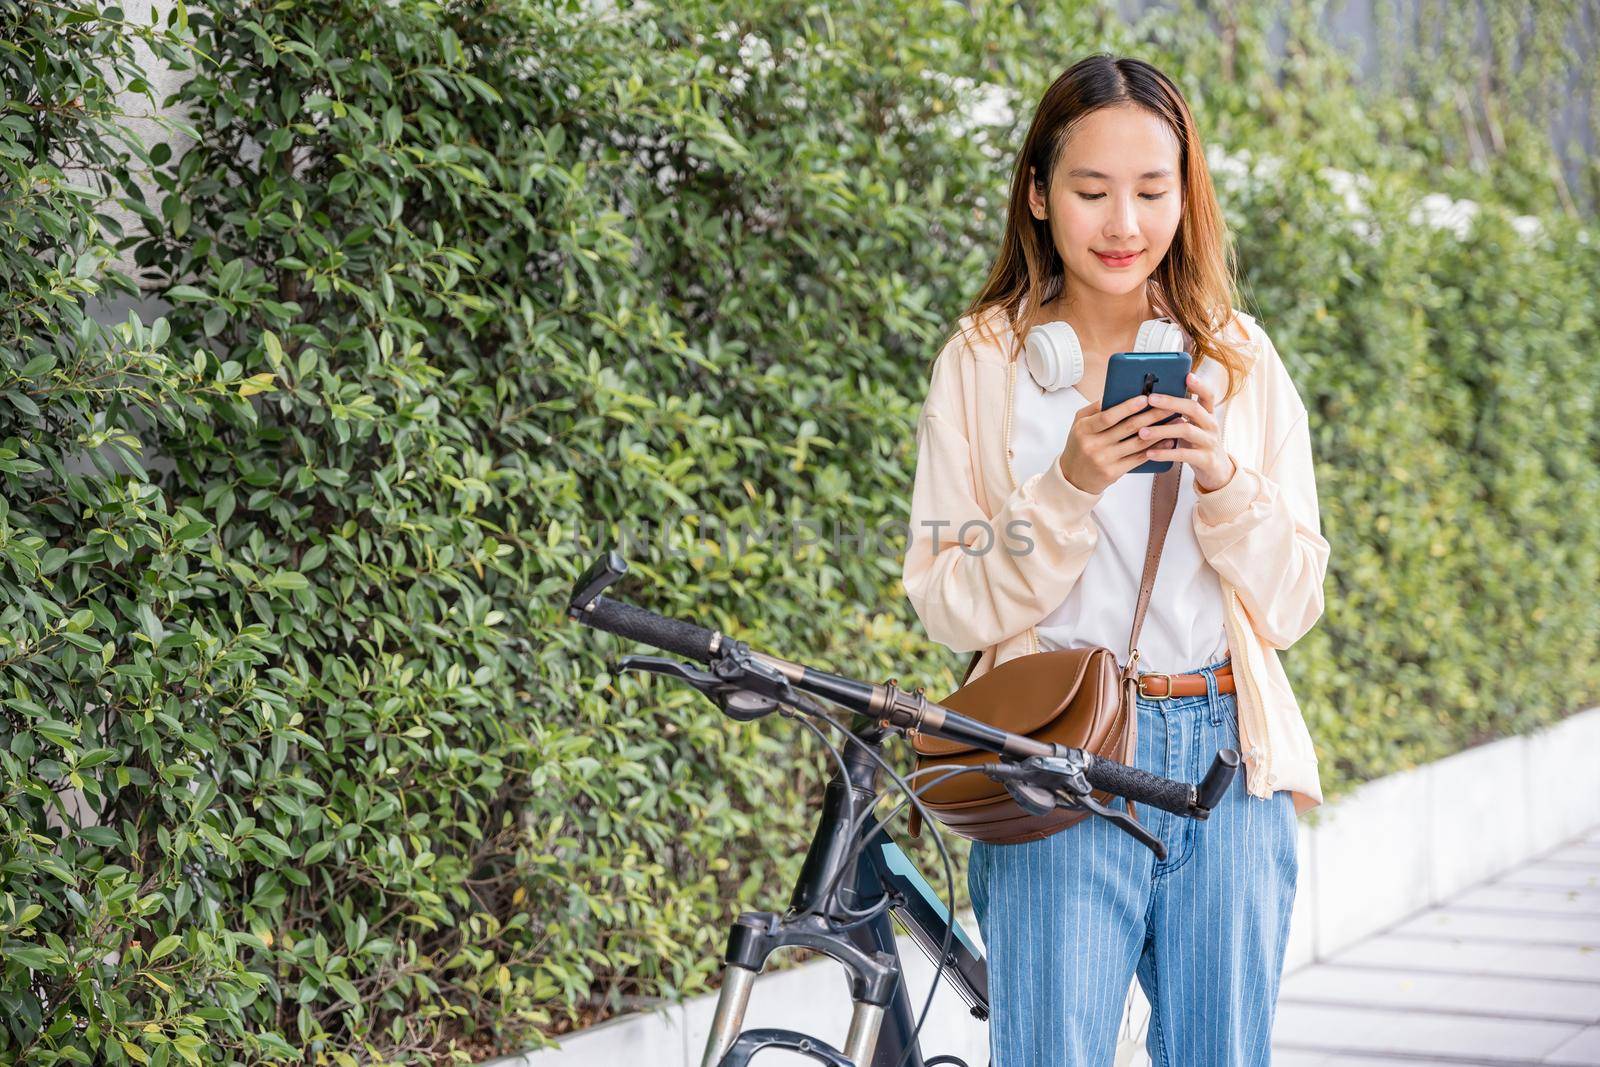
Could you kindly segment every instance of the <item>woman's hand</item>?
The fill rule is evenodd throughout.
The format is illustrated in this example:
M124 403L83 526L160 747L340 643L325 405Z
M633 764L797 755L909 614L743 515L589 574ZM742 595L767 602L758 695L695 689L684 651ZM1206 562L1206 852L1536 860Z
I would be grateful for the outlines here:
M1067 480L1087 493L1101 493L1112 483L1150 457L1148 447L1152 442L1140 436L1140 431L1159 419L1168 417L1170 413L1150 406L1149 399L1141 393L1102 413L1099 401L1079 407L1065 445L1057 461Z
M1214 416L1215 394L1196 374L1190 373L1185 381L1197 396L1180 398L1154 392L1149 398L1152 408L1165 412L1177 411L1180 417L1174 421L1140 429L1139 436L1145 439L1155 439L1154 444L1167 444L1166 438L1172 438L1173 447L1151 447L1143 455L1150 460L1174 460L1187 463L1193 467L1196 488L1202 492L1214 491L1231 480L1236 466L1231 456L1223 449L1218 422Z

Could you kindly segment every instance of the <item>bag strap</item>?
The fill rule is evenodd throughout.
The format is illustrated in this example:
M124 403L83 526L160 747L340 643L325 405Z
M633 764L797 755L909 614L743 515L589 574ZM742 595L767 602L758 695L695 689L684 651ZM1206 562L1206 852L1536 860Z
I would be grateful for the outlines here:
M1178 462L1173 462L1169 469L1156 475L1152 487L1150 531L1143 574L1129 640L1129 660L1126 670L1131 673L1136 665L1137 653L1136 644L1148 606L1166 538L1175 509L1182 469Z
M1128 661L1123 671L1123 679L1131 679L1135 674L1138 655L1137 643L1153 588L1165 541L1176 506L1183 466L1177 462L1171 462L1167 470L1155 475L1152 486L1150 528L1146 557L1129 640ZM1188 332L1180 329L1182 349L1187 353L1193 354L1193 342Z

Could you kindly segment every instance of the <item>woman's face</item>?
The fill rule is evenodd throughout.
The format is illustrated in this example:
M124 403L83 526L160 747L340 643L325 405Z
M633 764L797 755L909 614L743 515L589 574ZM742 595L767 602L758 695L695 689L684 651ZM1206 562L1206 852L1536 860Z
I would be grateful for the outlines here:
M1034 218L1048 218L1053 242L1065 266L1067 295L1095 292L1116 297L1141 288L1168 251L1180 221L1182 198L1180 145L1166 122L1137 105L1123 104L1102 108L1082 118L1071 134L1054 171L1047 201L1034 181L1028 194ZM1106 258L1103 253L1132 253L1131 258Z

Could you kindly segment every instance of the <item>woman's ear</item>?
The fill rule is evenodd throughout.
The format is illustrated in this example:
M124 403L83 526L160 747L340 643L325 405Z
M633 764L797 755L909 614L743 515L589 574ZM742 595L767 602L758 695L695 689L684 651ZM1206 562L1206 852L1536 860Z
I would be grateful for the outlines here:
M1043 195L1034 166L1029 166L1029 175L1028 200L1031 213L1038 220L1042 221L1048 218L1047 198Z

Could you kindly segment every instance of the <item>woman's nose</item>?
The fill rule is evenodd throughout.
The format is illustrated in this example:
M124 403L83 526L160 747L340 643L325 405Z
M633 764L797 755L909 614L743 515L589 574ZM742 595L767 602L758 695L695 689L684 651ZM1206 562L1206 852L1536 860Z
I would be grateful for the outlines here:
M1137 217L1135 207L1131 199L1118 198L1113 208L1112 215L1107 224L1107 236L1121 237L1131 235L1137 231Z

